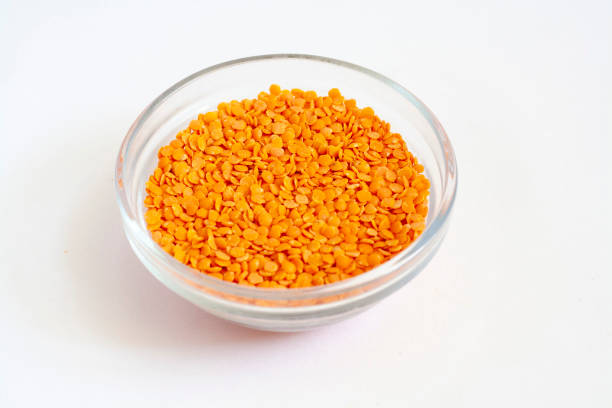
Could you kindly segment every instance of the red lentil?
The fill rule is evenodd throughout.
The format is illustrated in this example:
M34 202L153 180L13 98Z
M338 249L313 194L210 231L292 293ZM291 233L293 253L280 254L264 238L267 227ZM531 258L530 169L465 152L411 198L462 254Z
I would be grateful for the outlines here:
M408 150L400 135L391 132L389 124L379 119L371 108L358 109L354 100L344 98L337 88L330 90L327 96L318 96L314 91L284 90L273 84L267 93L262 91L257 98L219 104L217 111L201 114L168 145L159 150L157 167L146 184L147 191L145 220L154 240L178 260L204 273L230 282L261 287L291 288L325 284L361 274L391 258L417 238L424 231L430 183L423 174L424 168Z

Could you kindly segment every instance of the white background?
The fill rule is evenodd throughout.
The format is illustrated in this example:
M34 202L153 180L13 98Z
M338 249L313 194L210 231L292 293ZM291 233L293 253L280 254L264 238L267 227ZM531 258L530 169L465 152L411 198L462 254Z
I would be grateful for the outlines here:
M612 181L612 4L608 1L318 2L169 1L167 6L150 2L31 2L3 0L0 4L0 217L0 406L114 406L411 407L612 407ZM437 256L418 278L373 309L348 321L315 331L295 334L263 333L237 327L209 316L164 288L137 261L123 236L113 188L114 161L123 136L140 111L170 84L204 67L241 56L288 51L334 56L377 70L411 89L437 114L455 146L459 165L459 193L449 233Z

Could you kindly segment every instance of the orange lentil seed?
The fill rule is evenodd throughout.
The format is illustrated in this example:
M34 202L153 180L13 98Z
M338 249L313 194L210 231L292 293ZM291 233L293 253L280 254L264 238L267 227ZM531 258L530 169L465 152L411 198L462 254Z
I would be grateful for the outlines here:
M429 182L423 174L424 168L408 150L400 135L391 132L389 124L379 119L369 107L359 110L354 100L344 98L336 87L320 97L313 91L283 90L277 85L271 85L268 92L259 93L258 98L219 104L218 110L199 115L167 145L159 150L157 167L146 183L145 220L154 240L176 259L209 275L231 282L270 288L294 288L331 283L363 273L386 261L409 245L424 231L428 208Z

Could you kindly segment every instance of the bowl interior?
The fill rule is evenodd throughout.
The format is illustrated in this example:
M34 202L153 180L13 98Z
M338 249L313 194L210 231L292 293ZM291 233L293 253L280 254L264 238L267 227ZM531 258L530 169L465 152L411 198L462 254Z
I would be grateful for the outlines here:
M320 94L326 94L330 88L338 88L346 98L354 98L360 108L370 106L381 119L390 123L392 131L401 134L410 150L424 166L426 174L431 183L427 226L425 231L417 241L426 240L434 234L441 214L445 218L452 204L456 184L454 154L443 130L435 117L416 97L394 82L372 71L350 64L325 58L299 55L273 55L233 61L203 70L181 81L164 93L142 113L130 130L120 153L117 175L124 218L128 218L130 226L149 236L144 219L145 182L156 166L158 149L167 144L200 113L216 110L218 103L257 97L259 92L267 90L272 83L279 84L283 89L299 88L303 90L313 90ZM410 252L416 245L416 241L400 255Z

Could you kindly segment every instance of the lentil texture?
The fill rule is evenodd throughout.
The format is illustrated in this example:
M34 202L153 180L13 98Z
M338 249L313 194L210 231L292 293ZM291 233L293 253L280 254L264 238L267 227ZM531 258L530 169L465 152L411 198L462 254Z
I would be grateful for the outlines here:
M155 242L179 261L209 275L231 282L259 287L296 288L331 283L361 274L386 261L405 248L423 232L428 208L429 181L423 174L424 168L408 150L400 135L391 132L389 124L379 119L371 108L358 108L354 99L345 99L337 89L331 89L326 96L318 96L314 91L284 90L273 84L267 93L262 91L257 98L218 104L218 110L199 115L167 145L159 150L157 167L146 183L145 220Z

